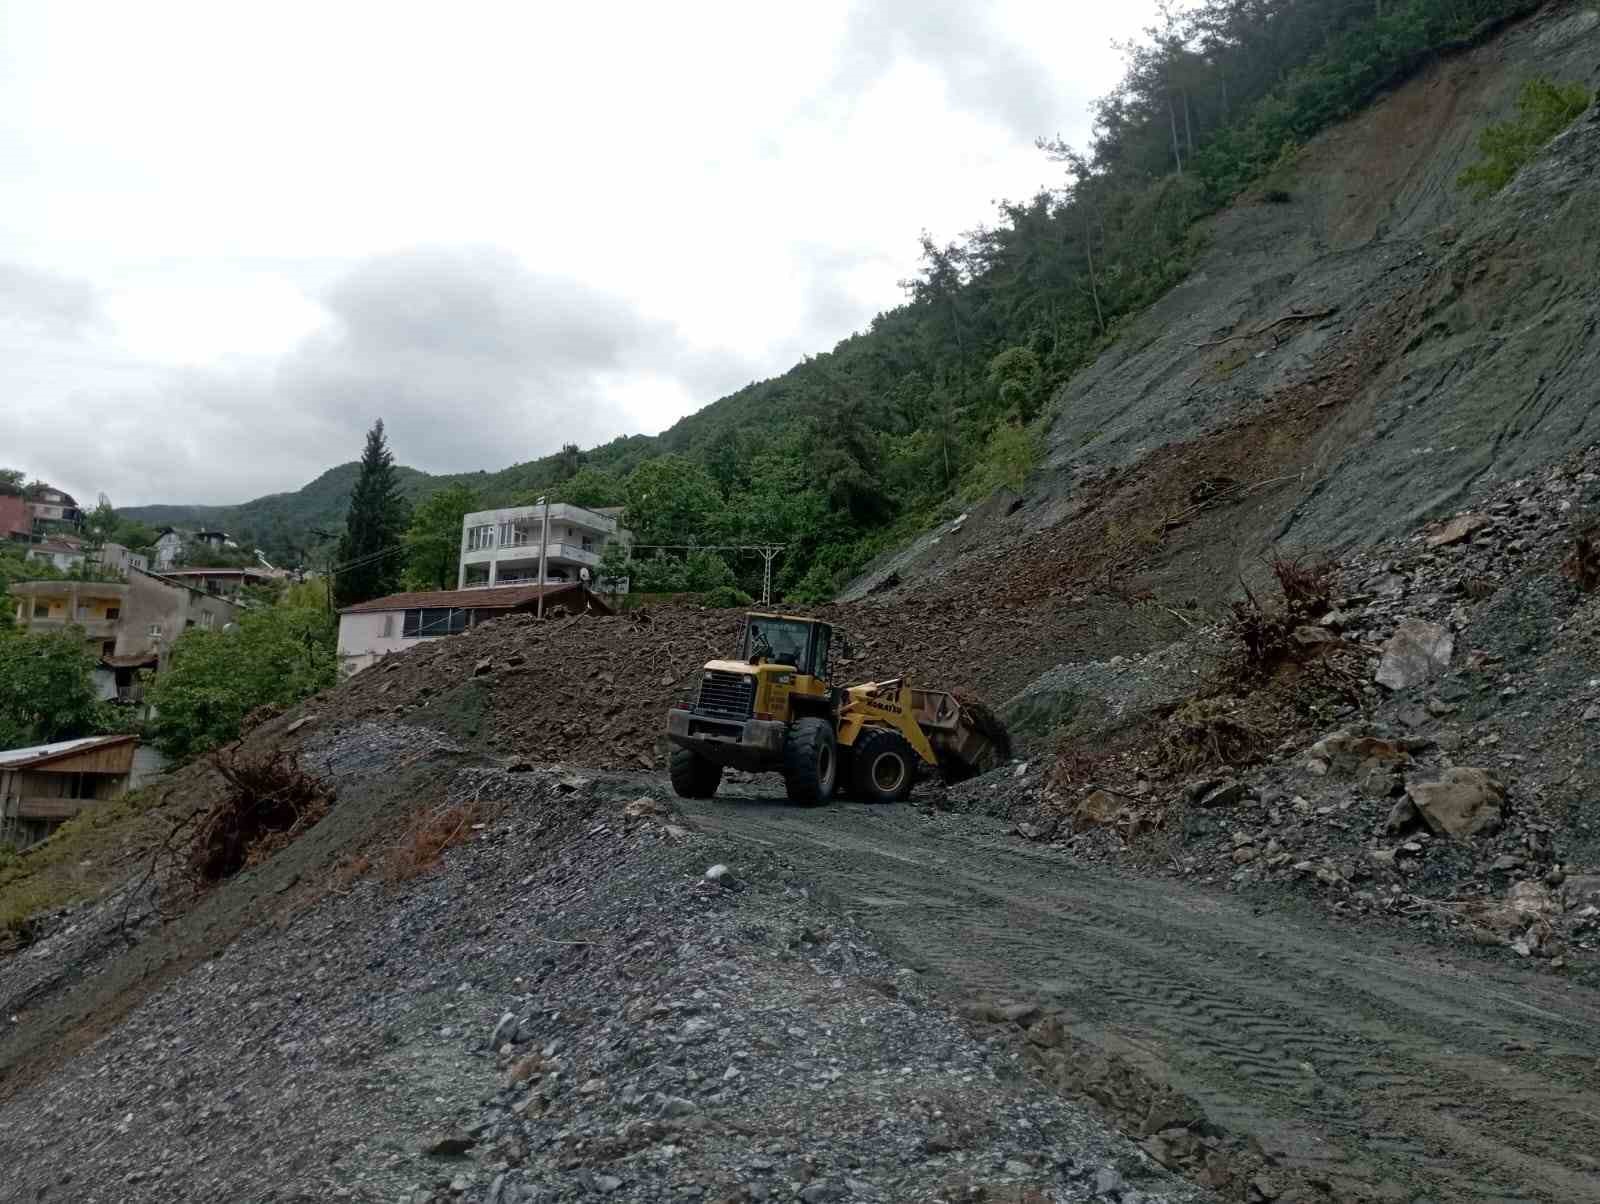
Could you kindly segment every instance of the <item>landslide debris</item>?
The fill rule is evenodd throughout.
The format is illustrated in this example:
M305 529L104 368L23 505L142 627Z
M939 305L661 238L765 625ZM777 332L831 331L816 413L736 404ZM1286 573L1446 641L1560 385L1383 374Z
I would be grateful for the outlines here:
M0 1104L0 1152L18 1197L169 1201L252 1198L391 1201L788 1200L1200 1201L1206 1198L1078 1106L1028 1085L1017 1050L985 1041L932 1003L916 974L886 957L859 928L823 907L783 861L752 844L702 835L666 801L658 778L461 767L450 774L436 805L493 804L493 814L431 872L392 886L374 869L319 893L284 922L260 924L153 992L119 1027ZM307 736L304 759L338 784L341 808L361 804L361 790L441 734L390 723Z
M1486 492L1472 508L1392 543L1348 553L1331 579L1330 604L1301 639L1298 653L1255 683L1225 671L1233 658L1255 663L1238 618L1147 657L1118 658L1119 664L1064 666L1045 677L1055 694L1076 697L1056 758L1002 771L940 795L939 805L1008 816L1027 839L1056 842L1079 856L1155 865L1240 891L1316 898L1336 912L1401 921L1543 959L1556 970L1600 949L1600 812L1594 804L1600 729L1600 600L1565 570L1600 504L1599 445ZM1204 680L1184 676L1185 646L1209 670ZM1238 652L1215 653L1231 640Z

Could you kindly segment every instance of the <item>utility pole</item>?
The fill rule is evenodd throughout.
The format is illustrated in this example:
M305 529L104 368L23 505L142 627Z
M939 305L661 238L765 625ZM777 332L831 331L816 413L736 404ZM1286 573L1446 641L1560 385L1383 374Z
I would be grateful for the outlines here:
M536 505L542 505L541 540L539 563L539 584L540 590L537 600L537 617L542 619L544 611L544 596L546 580L546 563L548 547L549 507L547 495L542 495L536 501Z
M772 567L775 557L784 549L782 545L776 546L763 546L756 549L763 558L764 564L762 605L771 604Z

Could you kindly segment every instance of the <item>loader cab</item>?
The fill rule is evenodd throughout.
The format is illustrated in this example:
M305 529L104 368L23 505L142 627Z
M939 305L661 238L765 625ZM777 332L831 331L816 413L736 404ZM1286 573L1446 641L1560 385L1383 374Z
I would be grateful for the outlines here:
M768 614L747 614L738 658L748 664L786 666L797 675L812 678L825 685L828 679L830 654L833 640L832 624L810 619Z

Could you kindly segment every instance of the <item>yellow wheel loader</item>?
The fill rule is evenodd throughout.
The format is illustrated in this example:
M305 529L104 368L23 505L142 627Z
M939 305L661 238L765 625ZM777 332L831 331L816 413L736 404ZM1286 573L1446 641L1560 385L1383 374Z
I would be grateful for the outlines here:
M680 798L709 798L716 793L725 768L782 773L790 800L811 803L846 795L870 802L904 801L921 771L938 770L949 780L959 780L995 767L1011 755L1005 730L983 706L948 692L912 688L903 678L838 688L830 683L836 633L830 624L815 619L771 614L747 614L736 659L710 661L703 670L696 701L675 704L668 713L671 782Z

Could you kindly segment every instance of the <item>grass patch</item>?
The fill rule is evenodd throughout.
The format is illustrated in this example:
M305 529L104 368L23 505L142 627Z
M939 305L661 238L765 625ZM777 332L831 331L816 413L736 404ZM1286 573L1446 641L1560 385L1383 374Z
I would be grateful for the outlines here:
M150 786L120 799L96 804L60 826L46 841L19 852L12 850L0 852L0 946L26 944L31 938L31 921L38 915L98 894L130 860L141 856L153 845L159 843L169 826L160 814L163 794Z

